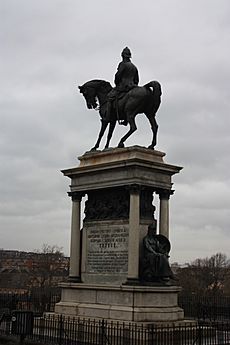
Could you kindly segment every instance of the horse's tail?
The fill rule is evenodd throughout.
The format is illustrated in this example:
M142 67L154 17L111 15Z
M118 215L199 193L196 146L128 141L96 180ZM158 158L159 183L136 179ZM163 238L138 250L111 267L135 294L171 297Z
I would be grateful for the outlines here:
M144 85L144 87L155 94L155 93L159 96L161 96L162 92L161 90L161 86L159 82L157 81L150 81L150 82Z
M161 87L160 83L157 81L150 81L150 82L144 85L144 86L148 91L152 93L152 97L151 98L153 102L154 112L156 113L160 105L161 101L161 93L162 95Z

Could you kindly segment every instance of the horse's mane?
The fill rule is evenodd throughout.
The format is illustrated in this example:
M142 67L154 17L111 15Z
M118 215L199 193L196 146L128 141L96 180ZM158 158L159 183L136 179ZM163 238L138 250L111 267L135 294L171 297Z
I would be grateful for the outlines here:
M112 88L111 84L107 81L99 79L93 79L95 80L91 80L85 83L84 86L86 86L98 88L102 88L106 91L104 92L109 92Z

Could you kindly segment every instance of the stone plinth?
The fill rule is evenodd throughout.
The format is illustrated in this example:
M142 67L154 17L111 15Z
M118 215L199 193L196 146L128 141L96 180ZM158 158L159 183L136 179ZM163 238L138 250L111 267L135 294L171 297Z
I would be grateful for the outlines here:
M103 151L86 153L79 158L80 163L77 167L61 171L71 179L70 190L69 194L72 200L71 241L70 270L69 283L62 284L62 299L57 305L54 312L73 316L137 322L176 322L183 319L183 310L177 306L177 298L180 288L172 286L144 286L140 276L140 269L142 261L143 239L147 234L148 226L153 223L155 208L153 204L154 198L159 195L160 202L159 233L169 238L169 199L172 192L172 176L179 172L182 168L164 162L165 153L136 146L122 149L111 149ZM87 198L84 211L83 228L80 227L80 220L81 200L84 194Z
M110 149L103 151L85 153L83 156L79 157L80 165L74 168L62 170L63 174L71 179L71 191L86 192L90 190L110 188L120 186L137 184L151 187L156 190L162 189L171 190L172 185L171 176L179 172L182 168L174 165L166 164L163 159L165 153L156 150L152 150L137 146L122 149L118 148L114 149Z
M73 202L72 226L71 235L71 250L70 267L71 279L76 282L93 283L121 284L128 280L132 283L139 280L139 263L141 255L142 238L146 235L148 226L153 221L155 208L152 203L154 194L160 196L160 212L159 233L169 237L169 198L172 193L172 176L180 171L181 167L168 164L164 162L165 153L136 146L120 149L111 149L103 151L86 153L79 158L80 164L75 168L63 170L63 174L71 179L70 192ZM80 237L80 221L79 215L80 201L83 195L87 195L88 199L85 205L85 215L82 232ZM78 254L80 238L81 238L81 258Z
M183 320L184 316L183 310L178 307L177 298L180 288L173 286L166 286L162 287L152 286L117 286L63 283L62 285L62 296L61 301L55 307L55 313L63 314L71 316L83 317L97 319L104 318L108 320L143 322L175 322Z

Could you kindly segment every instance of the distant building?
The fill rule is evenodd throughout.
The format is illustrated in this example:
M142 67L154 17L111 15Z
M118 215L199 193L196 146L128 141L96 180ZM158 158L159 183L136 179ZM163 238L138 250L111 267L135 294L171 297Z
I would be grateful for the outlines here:
M60 254L52 253L40 253L28 252L13 250L6 250L0 249L0 291L27 290L33 287L57 286L62 281L66 280L68 276L69 266L69 257L66 257Z

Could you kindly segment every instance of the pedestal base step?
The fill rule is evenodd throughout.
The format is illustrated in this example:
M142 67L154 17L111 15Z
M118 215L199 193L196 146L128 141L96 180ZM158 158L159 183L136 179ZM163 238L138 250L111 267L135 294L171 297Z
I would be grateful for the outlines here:
M64 315L96 319L100 319L135 322L167 322L165 323L181 321L185 318L183 311L178 305L177 301L180 287L172 286L152 287L154 286L119 286L97 285L84 284L62 283L62 297L60 302L55 305L55 313Z

